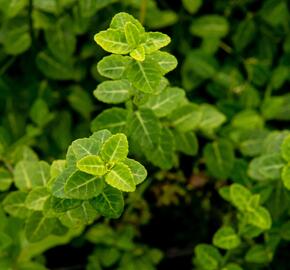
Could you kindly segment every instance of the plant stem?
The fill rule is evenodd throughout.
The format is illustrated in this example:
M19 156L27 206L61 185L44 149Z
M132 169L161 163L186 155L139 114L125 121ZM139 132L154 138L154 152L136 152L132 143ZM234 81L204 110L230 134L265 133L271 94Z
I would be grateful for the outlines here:
M140 10L140 14L139 19L142 25L143 24L144 24L145 19L146 15L147 5L147 0L142 0Z

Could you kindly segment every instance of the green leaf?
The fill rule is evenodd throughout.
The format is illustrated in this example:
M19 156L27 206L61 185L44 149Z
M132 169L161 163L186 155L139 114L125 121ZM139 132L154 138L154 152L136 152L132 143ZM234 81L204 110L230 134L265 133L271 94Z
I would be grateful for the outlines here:
M50 177L50 168L48 164L46 162L42 161L37 162L31 161L19 161L15 167L14 172L14 178L15 184L19 190L29 190L34 187L39 186L45 186L47 183Z
M171 40L169 36L165 34L158 32L149 32L145 34L145 37L146 41L144 45L144 46L146 54L150 54L158 50L163 47L167 46L170 42Z
M38 53L37 57L36 58L36 62L39 69L43 74L49 78L56 80L69 80L77 78L76 75L73 65L74 64L70 61L66 61L66 63L54 58L51 54L45 51Z
M282 180L283 183L285 188L289 190L290 190L290 165L288 164L284 166L282 170L281 176Z
M211 175L218 179L227 179L229 176L234 165L234 158L235 160L233 145L228 141L224 139L220 139L220 140L206 145L204 149L204 156L206 165L208 170Z
M28 209L36 211L42 211L46 202L50 195L46 187L37 187L28 193L28 194L25 201L25 204Z
M247 262L252 263L256 263L263 264L267 263L271 261L273 256L272 252L262 245L255 245L251 247L246 254L245 259Z
M70 104L71 107L82 116L87 119L89 118L91 114L94 109L94 105L91 98L91 95L82 88L78 86L72 86L70 95L68 96L68 100Z
M172 129L174 130L171 130L175 140L175 146L176 150L181 152L185 154L193 156L197 154L198 150L198 141L196 136L194 132L190 131L183 133L185 132L179 132L178 130Z
M143 106L151 109L157 117L163 117L168 115L182 103L185 99L185 91L177 87L168 87L158 95L154 95L150 96L148 100Z
M101 112L91 123L91 129L92 131L96 131L102 129L106 129L110 130L113 134L115 133L124 132L127 124L128 111L126 109L118 108L111 108Z
M141 183L145 180L147 176L147 172L144 166L138 162L132 159L127 158L122 162L125 164L129 167L133 175L133 177L135 185L137 185Z
M221 38L227 35L229 31L229 27L228 23L224 17L217 15L206 15L201 17L194 20L190 28L190 32L194 35L204 38L207 37L216 37Z
M95 132L88 138L93 139L96 141L101 145L103 145L103 144L108 138L112 136L112 134L109 130L103 129L105 130L100 130L96 132Z
M70 167L66 168L56 177L56 179L52 182L51 187L51 192L53 196L60 198L65 198L67 197L64 190L64 187L67 180L69 178L77 171L75 167L73 166Z
M171 132L168 128L163 128L160 135L158 144L151 148L146 149L146 156L148 160L149 160L155 165L163 169L170 169L173 167L174 163L174 156L175 144L174 138Z
M100 156L94 155L89 155L84 157L77 162L77 167L80 171L93 175L97 176L101 176L105 174L107 171L106 165L104 161L102 160Z
M214 130L222 125L226 120L226 118L224 114L220 112L213 106L206 104L204 104L200 106L201 119L198 126L200 130L206 134L210 134L214 132Z
M79 171L77 171L71 175L67 180L65 184L64 189L66 196L76 199L86 200L98 195L103 189L104 184L102 178Z
M76 162L82 158L88 155L98 155L102 144L103 143L94 137L92 136L89 138L84 138L75 140L68 149L67 155L66 157L68 164L68 166L75 166Z
M29 211L26 207L25 201L27 196L27 193L22 191L12 191L14 192L10 192L2 202L4 210L9 214L12 216L21 218L25 218L28 216L29 212Z
M228 264L224 267L220 270L243 270L240 266L234 263L230 263Z
M50 204L53 210L58 213L66 212L66 211L79 207L82 203L83 202L82 200L70 199L65 199L59 198L52 196L50 200Z
M153 93L157 90L162 77L162 74L160 68L156 62L154 61L145 59L143 62L135 61L131 62L128 66L126 73L128 79L132 84L135 87L140 91L146 93Z
M5 191L9 189L12 183L13 182L11 173L7 170L3 168L0 167L0 191Z
M132 92L132 88L130 82L127 80L117 80L113 81L105 81L98 85L97 89L94 92L95 97L99 100L105 103L110 103L115 104L124 102L130 98Z
M192 14L196 13L201 6L203 1L201 0L182 0L183 7L191 14Z
M198 263L203 269L208 270L217 270L221 261L222 261L222 257L218 250L214 247L210 245L204 244L201 244L197 245L194 251L195 251L196 258Z
M33 243L41 240L50 235L58 219L54 218L50 218L43 216L42 212L38 211L32 213L26 221L25 228L25 235L28 241Z
M235 248L239 246L241 241L240 240L239 236L236 233L232 227L221 227L214 235L213 240L213 244L218 247L223 249L230 250Z
M1 231L0 234L0 250L1 252L8 247L11 246L11 245L13 242L12 238L8 235L5 233Z
M167 52L161 51L157 51L147 56L148 59L157 63L158 63L162 75L164 75L169 72L176 68L177 64L177 60L174 56Z
M127 22L124 27L125 34L127 42L132 48L136 48L139 44L140 42L140 33L138 28L135 24L131 22Z
M117 162L122 161L127 157L128 153L128 143L127 138L124 134L120 133L113 135L112 135L109 139L105 141L101 149L101 150L100 154L103 160L109 163L113 163Z
M145 59L145 50L143 45L142 44L138 46L137 45L137 49L136 47L133 51L130 52L130 56L134 59L138 61L144 61Z
M122 163L117 163L105 177L105 181L110 185L115 188L119 190L127 192L131 192L135 191L136 187L135 188L134 178L129 166L126 165Z
M131 138L138 143L141 147L147 148L153 148L156 143L158 143L161 130L160 124L157 117L155 115L150 109L140 109L132 114L131 118L128 119L128 130Z
M50 29L45 30L45 37L47 45L49 49L56 58L64 61L72 57L76 47L76 39L71 29L71 21L69 17L62 17L61 19L55 22L53 28L48 28Z
M239 209L239 210L244 211L247 209L249 201L252 195L250 191L246 188L243 186L239 184L232 184L230 187L230 198L233 205Z
M124 203L123 196L122 192L108 185L106 185L102 192L96 197L91 200L90 201L90 202L95 209L102 215L108 218L119 218L123 211L124 207Z
M267 230L270 229L272 224L272 220L269 211L265 208L260 206L249 213L248 216L249 223L263 230Z
M249 166L248 173L250 177L258 181L276 180L280 178L282 169L285 163L281 157L280 154L266 154L253 159L250 163Z
M199 108L196 104L185 104L174 109L169 117L171 121L171 125L181 132L185 132L196 129L198 125L200 122L202 115Z
M116 29L107 29L109 30L102 31L95 35L94 39L99 46L100 46L106 51L116 54L127 54L133 49L131 45L127 43L126 37L124 33Z
M103 76L112 79L121 79L127 67L131 60L129 57L127 57L119 55L108 55L110 56L105 56L102 60L98 62L97 67L99 73Z
M33 104L31 109L30 110L30 116L33 122L38 125L38 126L43 127L49 122L53 119L54 115L49 112L49 109L46 103L43 99L37 99Z
M138 29L140 33L144 32L144 29L141 23L131 15L127 13L123 12L119 12L119 13L115 15L112 19L110 26L110 28L123 30L124 31L126 23L130 22L131 23L135 25Z
M282 144L281 147L281 152L282 156L286 161L290 162L290 135L288 136L284 139Z
M74 228L74 229L79 227L85 225L91 224L96 218L98 214L96 210L93 207L88 201L83 201L83 203L79 206L75 208L68 211L64 212L62 216L60 216L60 220L64 226L65 225L67 227Z

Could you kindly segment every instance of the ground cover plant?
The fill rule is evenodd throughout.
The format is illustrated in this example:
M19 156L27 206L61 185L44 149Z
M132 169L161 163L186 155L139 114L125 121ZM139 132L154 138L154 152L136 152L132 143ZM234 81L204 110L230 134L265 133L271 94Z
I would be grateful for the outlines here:
M290 112L289 80L290 54L290 32L289 3L285 0L252 0L230 1L184 0L180 1L128 0L0 0L0 270L80 269L95 270L107 269L132 270L170 269L229 270L289 269L288 256L290 245L290 134L289 130Z

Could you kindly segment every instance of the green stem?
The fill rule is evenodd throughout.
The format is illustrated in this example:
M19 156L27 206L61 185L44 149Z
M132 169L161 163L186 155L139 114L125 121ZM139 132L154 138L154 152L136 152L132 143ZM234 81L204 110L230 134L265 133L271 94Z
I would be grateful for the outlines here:
M2 67L0 70L0 76L2 76L9 68L14 62L16 59L16 57L14 56L8 60Z
M144 24L145 19L146 15L147 7L147 0L142 0L140 10L140 14L139 19L142 25L143 24Z
M229 259L230 259L231 255L231 250L227 250L227 253L226 251L224 258L223 256L222 266L225 266Z

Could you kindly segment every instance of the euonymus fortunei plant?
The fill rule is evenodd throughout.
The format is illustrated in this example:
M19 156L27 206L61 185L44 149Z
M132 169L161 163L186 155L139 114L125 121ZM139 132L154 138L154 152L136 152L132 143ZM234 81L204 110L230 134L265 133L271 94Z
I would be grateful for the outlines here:
M50 0L16 1L0 0L0 270L42 270L62 267L92 270L143 270L166 269L223 270L288 270L290 231L290 135L288 125L290 120L289 75L290 60L289 3L283 0L212 1L192 0L173 1L137 0Z

